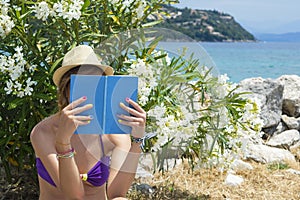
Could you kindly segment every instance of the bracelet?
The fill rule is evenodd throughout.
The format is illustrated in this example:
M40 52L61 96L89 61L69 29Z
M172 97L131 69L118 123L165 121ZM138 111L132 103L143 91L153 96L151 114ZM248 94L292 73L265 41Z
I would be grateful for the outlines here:
M138 138L131 136L131 142L138 143L142 142L144 138Z
M70 158L74 157L76 153L74 149L73 148L69 151L64 153L57 153L56 157L58 158L56 159L63 158Z
M156 136L156 133L150 133L148 134L147 134L143 137L142 138L138 138L131 136L131 142L139 144L140 143L141 143L140 146L141 149L144 150L146 143L146 141Z
M57 154L62 155L69 154L71 152L75 152L74 148L71 148L70 150L63 152L57 152Z

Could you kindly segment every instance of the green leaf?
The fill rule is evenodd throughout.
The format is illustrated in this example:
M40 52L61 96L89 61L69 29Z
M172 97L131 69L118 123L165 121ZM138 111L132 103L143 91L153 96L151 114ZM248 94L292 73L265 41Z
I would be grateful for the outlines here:
M48 101L54 100L53 99L53 97L52 96L41 93L35 93L33 96L34 98L41 99Z
M90 0L85 0L83 5L82 8L82 12L84 12L89 5L90 7Z
M8 110L10 110L14 109L18 106L22 105L22 104L24 100L25 99L19 98L17 98L8 103Z
M50 73L51 73L55 70L57 66L63 59L63 57L60 58L55 61L55 64L54 62L50 69Z
M162 22L162 20L158 20L160 21L154 21L146 23L142 25L143 28L147 28L152 27Z

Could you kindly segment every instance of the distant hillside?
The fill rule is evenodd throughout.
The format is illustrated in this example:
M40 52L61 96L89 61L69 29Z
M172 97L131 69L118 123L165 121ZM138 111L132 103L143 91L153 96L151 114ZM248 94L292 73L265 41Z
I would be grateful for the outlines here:
M296 32L294 33L276 34L257 34L255 35L257 39L261 41L274 42L300 42L300 32Z
M164 22L158 26L162 27L175 30L184 33L192 38L197 41L210 41L214 42L219 41L254 41L255 37L241 26L240 24L235 21L233 17L228 14L219 12L214 10L197 10L186 8L182 9L169 6L167 6L162 9L168 14L164 17Z

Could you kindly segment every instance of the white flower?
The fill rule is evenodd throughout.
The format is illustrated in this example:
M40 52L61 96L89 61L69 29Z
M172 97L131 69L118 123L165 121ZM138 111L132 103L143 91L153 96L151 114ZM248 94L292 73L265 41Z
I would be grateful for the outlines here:
M10 80L6 82L6 87L4 89L6 92L6 94L11 94L13 90L13 82Z
M137 19L139 20L143 18L142 17L144 16L144 11L146 6L146 2L142 1L141 1L138 6L136 10L137 15Z
M7 15L0 14L0 37L4 38L4 37L10 33L12 29L15 25L13 21L14 20L10 20L12 19Z
M15 89L19 91L21 91L22 87L22 84L17 81L15 81L14 86Z
M111 5L112 4L116 4L119 3L120 0L110 0Z
M130 7L131 3L132 5L133 0L124 0L122 4L123 4L123 7L128 8L126 7Z
M24 91L19 91L17 94L17 96L21 98L25 96Z
M10 0L1 0L0 2L1 14L3 15L7 15L9 6L10 6L9 1Z
M0 5L7 6L9 6L9 1L11 0L1 0L0 3Z
M167 109L166 108L162 103L161 105L157 105L152 109L148 111L148 115L151 116L156 117L154 118L158 119L162 118L165 114Z
M228 74L222 74L224 75L220 75L218 78L218 82L221 84L226 84L229 79L230 78L226 75Z
M52 10L52 16L55 16L55 14L60 17L62 16L63 10L63 6L59 1L58 3L54 3Z
M24 94L29 96L32 95L33 88L30 86L35 85L38 83L35 81L31 81L31 78L29 78L26 80L26 84L27 84L25 89L24 90Z
M82 0L75 0L70 3L69 5L68 1L62 1L62 3L60 4L55 4L55 12L59 13L58 14L58 16L62 16L64 19L68 19L70 21L74 19L78 20L80 18L81 14L81 10L84 3Z
M46 21L50 13L50 9L48 5L45 1L43 1L39 3L33 7L35 14L36 12L35 16L39 19L44 20L42 21Z
M29 72L31 73L35 71L37 67L37 65L30 65L28 68Z

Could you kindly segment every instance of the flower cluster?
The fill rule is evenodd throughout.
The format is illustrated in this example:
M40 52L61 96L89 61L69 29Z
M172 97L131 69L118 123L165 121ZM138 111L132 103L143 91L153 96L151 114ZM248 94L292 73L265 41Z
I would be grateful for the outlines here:
M10 33L12 29L15 25L13 21L9 15L8 16L9 5L10 7L9 0L3 0L1 1L0 2L0 37L4 38L4 37Z
M191 108L191 103L186 98L186 94L182 93L180 87L174 87L169 93L176 94L177 98L178 104L172 106L162 103L151 108L147 113L149 118L148 131L155 131L157 134L157 140L152 149L155 150L159 150L163 146L172 140L174 145L179 145L181 141L187 141L192 135L196 133L198 126L195 121L199 116L200 113L195 111L200 108L198 103L193 104L194 108ZM154 90L160 90L156 88L165 84L161 82L161 74L165 68L171 64L171 60L167 53L166 56L156 60L155 62L147 63L143 59L138 59L132 63L128 70L129 74L135 75L139 77L139 103L142 105L146 105L150 100ZM162 51L154 51L152 56L158 56L162 55ZM193 99L199 99L195 95Z
M16 95L16 96L21 98L25 96L29 96L32 95L33 89L32 87L37 84L37 82L30 79L32 78L27 75L33 74L36 68L36 65L28 66L26 61L23 56L22 49L23 51L22 47L16 47L15 52L12 56L0 55L0 71L2 75L8 79L5 82L6 86L4 89L6 93L7 94Z
M55 2L52 8L47 2L43 1L35 5L33 8L34 13L37 18L42 20L45 21L47 20L49 16L56 17L62 17L63 19L67 19L68 21L72 21L73 19L77 20L80 18L81 14L81 10L84 3L82 0L78 0L70 1L63 0L60 2Z
M131 14L136 17L132 18L132 23L136 23L135 22L140 20L144 17L145 13L145 10L147 5L147 1L145 0L110 0L110 3L114 6L112 7L117 7L121 9L119 10L127 14Z
M147 63L143 60L142 59L138 59L135 61L131 61L133 62L129 68L128 71L130 74L135 75L139 77L139 84L138 82L139 88L138 87L139 95L139 103L143 106L148 102L150 94L153 88L155 88L158 84L158 78L160 73L159 69L154 67L154 65Z
M218 121L219 129L223 129L223 134L226 134L227 138L226 147L228 147L221 152L221 147L217 144L213 147L213 151L211 155L208 160L210 165L218 166L218 168L222 171L229 168L232 163L235 159L243 157L246 152L247 146L250 140L257 140L257 138L261 137L260 133L263 125L263 121L260 117L260 106L258 101L248 99L246 103L243 108L237 108L238 112L242 113L241 118L238 123L231 118L228 112L224 106L218 111L218 115L221 116Z

